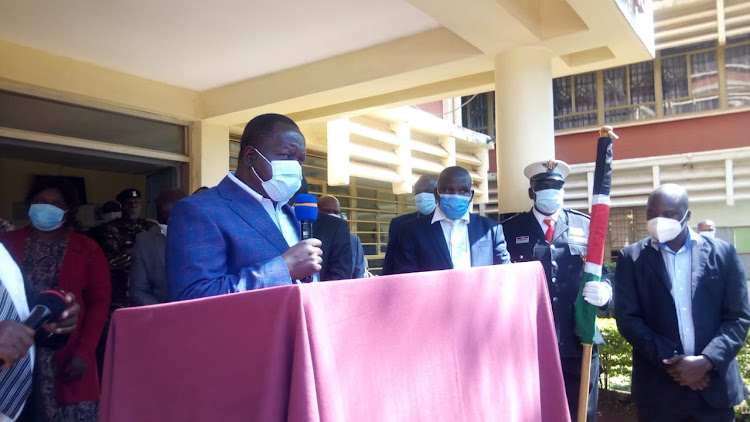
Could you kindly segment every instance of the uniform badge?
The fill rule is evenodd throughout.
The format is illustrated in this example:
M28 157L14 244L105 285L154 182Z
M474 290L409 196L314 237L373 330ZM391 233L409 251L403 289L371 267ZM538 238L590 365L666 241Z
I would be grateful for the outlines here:
M569 229L571 235L581 236L585 236L586 234L583 228L571 226Z
M517 244L522 243L529 243L529 236L518 236L520 237L516 237L516 242Z

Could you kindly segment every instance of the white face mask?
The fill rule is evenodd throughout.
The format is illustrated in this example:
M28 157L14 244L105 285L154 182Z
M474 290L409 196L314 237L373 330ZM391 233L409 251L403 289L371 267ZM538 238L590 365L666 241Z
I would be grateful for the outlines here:
M651 236L657 239L658 242L665 243L674 239L683 231L683 221L687 215L687 211L684 217L679 221L671 218L661 217L656 217L647 221L647 228Z
M711 230L713 231L704 231L700 232L701 235L708 238L714 238L715 236L715 230Z
M537 210L545 214L551 215L552 214L562 207L564 195L564 189L543 189L535 192L536 199L535 200L535 206Z
M420 214L425 215L432 213L436 207L436 203L434 194L430 192L424 192L415 195L415 203Z
M302 169L300 163L296 160L278 160L268 161L256 148L256 152L272 166L272 176L270 180L264 181L257 173L253 166L253 171L258 179L262 181L262 186L268 195L270 199L276 202L285 203L300 189L302 178Z

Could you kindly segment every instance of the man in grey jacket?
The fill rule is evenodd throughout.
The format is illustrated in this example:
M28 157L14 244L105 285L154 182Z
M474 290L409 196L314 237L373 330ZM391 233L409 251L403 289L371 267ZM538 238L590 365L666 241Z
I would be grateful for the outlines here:
M165 190L159 195L156 204L158 227L137 235L132 257L130 288L131 303L135 306L149 305L167 302L167 296L165 266L165 259L167 224L172 206L181 199L187 196L184 191L177 189Z

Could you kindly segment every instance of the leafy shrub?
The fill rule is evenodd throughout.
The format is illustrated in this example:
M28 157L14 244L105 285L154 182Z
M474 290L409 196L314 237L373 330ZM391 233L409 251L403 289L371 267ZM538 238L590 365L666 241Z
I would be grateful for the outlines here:
M606 389L615 389L625 391L630 391L630 375L632 371L632 347L618 331L614 318L597 318L597 325L604 339L605 344L599 347L600 367L600 385Z
M738 354L736 358L738 362L741 375L746 388L750 383L750 339L748 339ZM750 403L747 398L744 402L735 407L735 413L738 420L750 420Z

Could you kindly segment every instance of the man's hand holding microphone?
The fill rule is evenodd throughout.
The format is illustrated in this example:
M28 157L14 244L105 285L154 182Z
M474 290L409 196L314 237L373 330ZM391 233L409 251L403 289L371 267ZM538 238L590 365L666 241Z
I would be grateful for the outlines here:
M313 194L298 194L294 204L295 216L301 225L300 242L291 247L281 255L287 265L292 280L301 280L307 282L312 281L312 276L320 271L322 267L322 241L313 237L313 233L312 226L318 215L317 200Z

